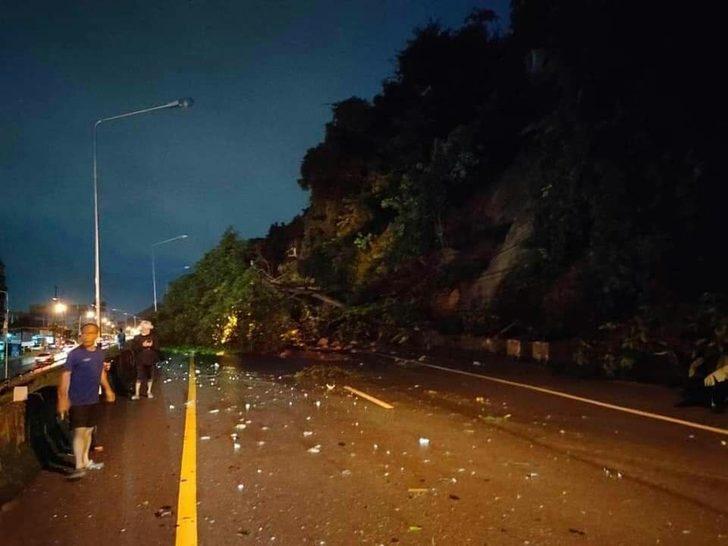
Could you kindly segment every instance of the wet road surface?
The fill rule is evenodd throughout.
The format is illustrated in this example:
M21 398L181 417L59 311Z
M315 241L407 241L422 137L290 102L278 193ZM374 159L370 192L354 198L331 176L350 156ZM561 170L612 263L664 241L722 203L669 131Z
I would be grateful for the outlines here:
M196 418L197 530L199 544L728 544L728 436L686 428L489 382L369 356L353 355L344 361L319 362L309 356L284 359L198 358ZM106 409L99 436L106 449L95 457L107 466L77 483L67 483L61 475L44 471L0 518L1 544L174 544L189 363L177 357L161 369L154 400L121 400ZM638 401L647 409L671 413L669 391L655 387L584 382L541 375L527 367L495 362L472 368L479 373L496 373L614 402ZM696 410L680 410L680 417L726 428L728 419ZM348 385L395 406L388 411L345 390Z

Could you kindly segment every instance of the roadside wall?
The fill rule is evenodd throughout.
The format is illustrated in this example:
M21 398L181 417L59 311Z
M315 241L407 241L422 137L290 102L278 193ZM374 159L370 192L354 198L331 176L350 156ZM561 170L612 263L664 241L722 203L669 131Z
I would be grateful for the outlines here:
M10 500L37 473L43 463L35 449L44 444L41 440L55 421L55 392L60 376L61 368L56 368L13 381L0 395L0 504ZM28 388L28 400L13 402L13 391L15 386Z
M552 342L540 340L491 336L453 335L444 335L434 331L424 331L408 340L412 343L429 351L457 352L472 357L475 361L489 354L509 357L515 361L526 360L539 362L547 365L552 369L586 377L600 376L615 377L659 384L674 385L680 384L683 379L685 372L674 357L668 354L655 355L629 368L617 369L610 375L606 370L605 362L607 357L615 352L615 348L607 344L594 342L586 343L580 340L561 340Z

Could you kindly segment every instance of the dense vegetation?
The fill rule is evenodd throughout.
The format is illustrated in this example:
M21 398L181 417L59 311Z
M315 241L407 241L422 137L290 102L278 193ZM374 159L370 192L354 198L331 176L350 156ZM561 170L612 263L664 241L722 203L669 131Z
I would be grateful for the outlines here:
M302 161L299 185L310 192L310 207L288 225L273 225L266 239L244 242L230 232L198 265L195 273L173 284L160 316L164 334L187 343L235 344L253 348L277 345L291 331L313 336L372 337L428 324L446 333L493 333L507 327L525 334L553 337L593 336L615 331L646 346L652 334L681 339L689 324L703 324L695 339L723 323L720 234L724 179L718 171L718 91L711 81L717 67L710 66L702 13L655 8L649 3L602 0L513 0L511 30L502 35L494 31L495 15L486 9L474 12L459 29L445 29L434 22L418 30L397 57L396 71L371 101L352 96L334 105L323 142L308 151ZM306 296L290 297L265 279L314 288L346 305L332 308ZM707 314L712 309L712 322L686 319Z

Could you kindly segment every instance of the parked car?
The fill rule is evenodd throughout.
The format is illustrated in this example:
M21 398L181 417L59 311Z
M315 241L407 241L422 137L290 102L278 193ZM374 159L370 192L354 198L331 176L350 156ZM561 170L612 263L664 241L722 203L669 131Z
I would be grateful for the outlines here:
M71 341L66 341L63 345L61 349L66 354L78 346L78 343Z
M50 352L45 351L36 355L34 359L35 366L38 367L47 365L55 363L55 358L54 354Z

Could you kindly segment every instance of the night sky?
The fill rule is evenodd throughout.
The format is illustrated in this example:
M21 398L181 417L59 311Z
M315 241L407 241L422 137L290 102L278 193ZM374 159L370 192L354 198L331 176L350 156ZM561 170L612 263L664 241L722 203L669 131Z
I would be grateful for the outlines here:
M414 27L436 20L449 27L458 27L475 6L497 10L506 28L508 0L376 1L181 1L0 1L0 186L0 259L4 261L13 310L51 299L56 284L65 300L81 303L93 301L93 246L91 125L97 119L190 96L195 100L194 108L167 110L102 125L99 131L99 166L102 207L102 295L110 306L137 312L152 302L150 244L185 232L190 238L159 248L157 267L160 291L215 244L226 227L233 226L243 237L264 237L271 223L288 221L306 206L308 197L296 184L304 152L321 141L332 103L354 95L370 99L393 71L396 52L403 48Z

